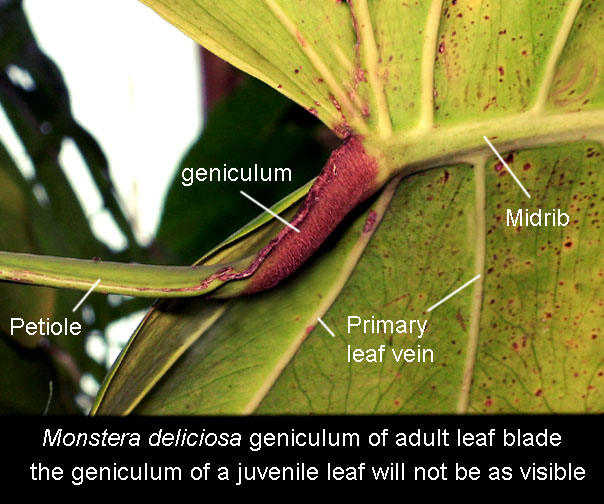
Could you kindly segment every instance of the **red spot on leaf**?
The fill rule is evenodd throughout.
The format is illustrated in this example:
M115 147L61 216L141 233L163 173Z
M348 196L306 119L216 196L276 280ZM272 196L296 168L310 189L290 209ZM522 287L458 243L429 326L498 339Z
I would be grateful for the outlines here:
M300 32L298 31L296 31L296 37L302 47L306 47L306 42L304 38Z
M332 95L334 94L330 94L329 97L333 104L336 109L336 110L341 111L341 107L339 103L335 97Z
M364 234L369 233L373 229L377 219L377 214L374 210L370 210L363 228L363 232Z

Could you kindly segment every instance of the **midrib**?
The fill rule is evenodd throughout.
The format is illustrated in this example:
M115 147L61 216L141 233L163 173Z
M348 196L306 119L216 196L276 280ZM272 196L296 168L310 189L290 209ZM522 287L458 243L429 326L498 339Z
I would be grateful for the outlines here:
M498 117L483 121L464 124L436 127L427 132L423 130L411 130L394 136L384 144L378 146L374 141L374 148L381 148L392 174L404 173L405 175L436 167L443 163L450 164L470 161L478 156L490 156L491 151L483 139L483 134L491 139L500 152L580 140L602 141L604 137L604 109L568 113L546 114L536 111L530 111L507 117Z

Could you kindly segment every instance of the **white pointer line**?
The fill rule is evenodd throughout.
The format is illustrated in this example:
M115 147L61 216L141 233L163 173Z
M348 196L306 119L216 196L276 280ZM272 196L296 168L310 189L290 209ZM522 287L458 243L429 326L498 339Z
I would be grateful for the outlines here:
M450 298L471 284L478 279L481 275L479 274L469 281L451 293L434 305L430 307L427 311L429 312Z
M300 234L300 230L295 227L285 220L268 208L259 202L243 191L240 191L241 194L270 214Z
M72 312L75 312L87 298L92 292L99 284L101 281L100 277L91 287L73 309Z
M322 326L327 330L332 337L335 337L335 335L331 329L323 322L321 318L317 317L317 319Z
M513 172L509 167L505 161L492 144L485 135L483 137L484 139L494 153L512 176L516 182L520 187L525 194L530 200L531 196Z

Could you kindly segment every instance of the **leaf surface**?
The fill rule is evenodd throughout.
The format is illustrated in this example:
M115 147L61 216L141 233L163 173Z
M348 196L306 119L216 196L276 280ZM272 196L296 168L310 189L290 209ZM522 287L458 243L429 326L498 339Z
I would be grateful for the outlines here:
M113 367L103 384L92 411L109 414L117 414L132 410L141 399L183 353L218 320L231 303L227 300L217 300L209 301L203 298L190 298L183 302L166 300L158 301L144 319ZM198 261L196 264L209 266L247 257L256 252L272 239L281 229L283 225L268 214L262 214ZM308 185L273 206L272 210L286 218L291 217L297 208L299 199L305 194ZM170 333L172 338L166 339L165 333Z
M394 182L383 193L372 208L351 217L351 226L338 241L338 245L316 266L312 265L293 276L312 279L301 289L295 281L286 281L287 297L278 289L255 296L211 304L201 299L190 300L187 304L163 304L150 315L151 319L143 322L131 343L145 345L142 352L125 351L122 358L134 368L130 372L123 362L117 367L113 378L106 383L107 390L97 404L97 413L106 414L124 413L123 403L127 402L127 412L140 401L140 397L128 405L129 397L124 394L132 389L141 390L136 381L137 371L154 368L156 362L177 351L181 353L192 343L195 349L188 350L186 360L192 359L192 366L202 366L191 373L206 383L216 382L221 387L233 388L228 397L222 397L219 411L228 412L233 408L248 412L253 411L264 392L272 383L316 324L316 317L330 305L353 269L368 242L375 227L368 231L365 226L369 211L375 212L377 223L382 216L396 186ZM232 369L232 358L243 363L253 355L252 364L241 369L238 364ZM212 357L203 363L198 357L198 348ZM165 351L156 349L160 342L176 349ZM261 316L253 322L246 314L251 311ZM222 381L225 374L233 377L234 381ZM156 353L161 355L149 361L149 354ZM281 300L288 300L284 307L275 303ZM198 408L187 407L190 413L199 412ZM169 341L165 337L166 331L174 336ZM202 411L212 408L211 403L202 407ZM128 379L128 385L119 385ZM179 309L174 315L168 312ZM248 345L250 338L254 344Z
M354 237L361 236L367 213L361 214L334 248L329 248L283 286L252 298L235 300L171 368L134 411L143 414L307 413L552 412L600 412L604 405L604 352L601 329L604 316L601 257L603 250L601 224L602 204L602 149L594 143L516 152L511 167L522 173L533 198L528 202L509 175L493 160L478 171L465 164L414 175L401 183L379 227L353 271L340 267ZM522 228L502 226L508 206L536 211L540 208L567 208L574 217L568 227ZM347 327L348 318L428 321L423 337L407 333L377 334ZM352 350L385 347L384 363L348 362L348 345ZM396 362L392 353L418 347L432 350L435 362ZM427 309L479 272L484 278L428 314ZM333 339L315 320L320 315L337 336Z
M473 0L407 2L329 1L321 2L273 0L227 3L185 0L173 2L144 1L215 53L258 77L308 109L340 135L357 134L391 174L408 175L398 187L396 181L352 217L304 269L272 291L232 302L215 321L201 314L195 339L148 392L125 405L101 396L99 412L177 413L510 412L602 411L602 373L604 351L600 330L604 316L601 285L602 143L604 136L602 50L597 41L604 32L603 2L573 0L496 3ZM426 320L428 329L421 339L412 333L387 334L347 329L350 315L361 319ZM549 212L556 208L569 215L569 226L507 226L507 209ZM432 350L434 363L396 362L390 353L418 346ZM380 348L389 356L382 362L350 362L348 350ZM532 195L529 200L483 141L489 137ZM428 308L477 274L479 280L431 312ZM337 335L334 339L315 323L321 316ZM136 337L152 330L155 323L143 326ZM370 227L372 210L382 224ZM198 316L208 307L199 300ZM165 334L178 320L161 327Z

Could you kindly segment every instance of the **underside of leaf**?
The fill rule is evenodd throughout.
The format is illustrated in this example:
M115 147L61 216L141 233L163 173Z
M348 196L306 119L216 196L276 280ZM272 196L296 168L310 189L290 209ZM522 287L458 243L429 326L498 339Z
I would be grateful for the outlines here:
M278 288L227 303L200 299L159 303L147 316L106 381L95 408L96 413L273 413L551 411L600 411L602 407L602 339L598 336L603 316L597 256L601 251L600 233L602 144L604 140L603 50L597 42L604 32L604 4L594 0L520 0L504 4L474 0L404 2L391 0L307 1L271 0L143 0L154 10L211 51L265 82L306 108L345 140L314 183L305 202L286 216L300 227L300 234L272 222L230 246L232 264L217 266L213 259L196 268L210 268L202 279L192 279L197 295L218 287L215 296L257 292L280 283ZM364 318L426 318L431 328L428 335L439 360L429 365L352 364L343 359L347 347L418 345L417 340L346 332L343 325L348 314ZM502 224L506 208L550 208L563 208L574 215L570 228L512 229ZM474 285L428 316L427 307L473 275L481 275ZM485 137L495 145L531 192L530 201L494 157ZM327 340L314 326L317 317L327 318L338 337ZM392 180L373 200L369 197ZM318 256L309 257L326 241Z

